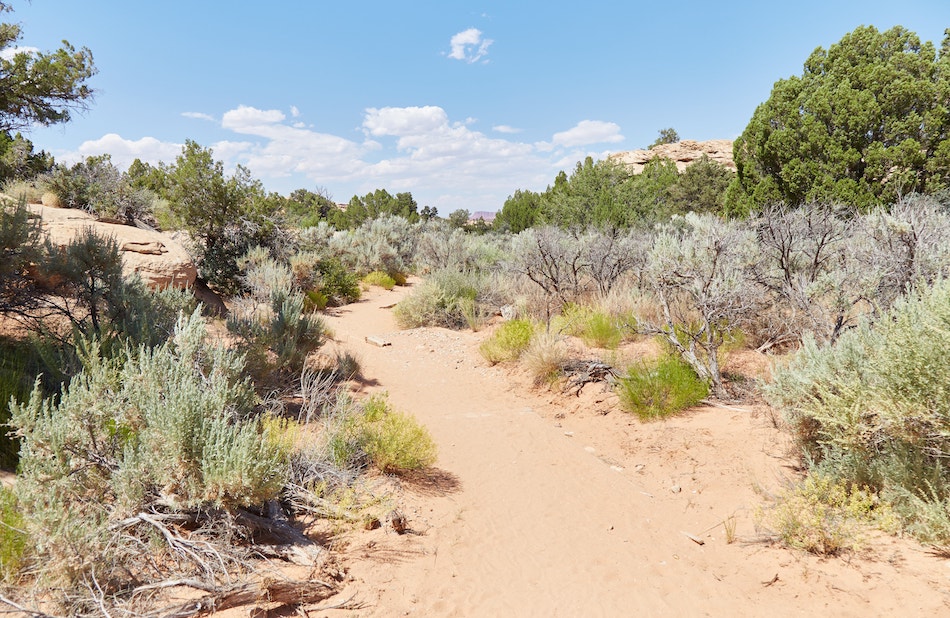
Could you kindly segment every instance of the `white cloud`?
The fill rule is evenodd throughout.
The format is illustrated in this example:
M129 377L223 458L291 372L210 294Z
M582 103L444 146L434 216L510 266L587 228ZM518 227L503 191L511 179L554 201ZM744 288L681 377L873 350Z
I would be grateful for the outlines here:
M495 41L488 39L483 39L481 31L475 28L471 28L455 34L450 41L451 50L447 57L464 61L471 64L476 62L487 55L489 46Z
M611 122L583 120L574 127L564 132L555 133L552 139L554 145L566 147L580 146L597 143L611 143L622 142L625 138L620 133L620 126Z
M214 122L217 120L214 117L208 114L200 112L182 112L181 116L188 118Z
M0 58L8 61L12 60L15 55L19 53L23 53L34 54L40 51L38 48L29 46L24 46L20 47L15 47L3 49L0 53Z
M448 116L442 108L435 106L427 106L423 107L409 107L401 108L387 107L379 109L371 108L367 109L363 124L364 129L368 135L377 136L392 136L415 135L432 131L448 125Z
M300 116L300 112L298 108L297 107L292 105L290 109L292 117L296 118Z
M163 142L153 137L146 137L136 140L130 140L123 138L117 134L110 133L96 140L85 141L78 147L77 151L58 157L65 162L73 163L90 156L105 154L111 154L113 162L120 168L124 168L137 158L145 162L154 164L160 161L171 162L181 153L182 145L177 143Z
M223 161L227 170L241 163L270 190L288 192L301 186L326 186L340 202L382 187L392 192L411 191L420 205L435 206L444 214L460 208L477 211L498 209L516 189L544 190L561 168L569 172L577 161L588 155L598 156L585 145L621 140L618 126L611 123L587 121L554 136L550 142L525 143L512 136L518 129L505 125L494 126L487 134L478 130L474 118L452 119L446 110L437 106L367 108L355 137L322 132L293 118L293 111L264 110L242 105L220 114L221 140L211 144L216 159ZM56 159L73 162L91 154L111 153L117 165L125 166L137 157L149 162L172 162L182 149L180 144L163 142L148 136L134 141L111 134L85 143L67 159L58 154Z
M252 107L241 105L236 109L227 111L222 118L222 127L228 129L238 132L247 132L262 127L270 125L274 125L283 121L286 117L283 113L278 110L262 110Z

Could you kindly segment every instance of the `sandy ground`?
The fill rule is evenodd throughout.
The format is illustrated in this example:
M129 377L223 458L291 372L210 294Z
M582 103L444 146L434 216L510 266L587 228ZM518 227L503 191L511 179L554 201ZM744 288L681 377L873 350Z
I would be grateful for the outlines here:
M320 613L329 616L801 616L950 615L950 564L910 541L881 536L861 555L822 559L770 544L756 522L768 496L797 474L788 442L764 407L702 408L665 422L644 424L616 409L614 396L591 384L578 397L534 389L512 367L490 366L477 354L478 343L490 334L431 329L398 330L390 309L408 289L372 290L363 301L341 308L327 318L337 344L360 357L369 392L386 391L395 407L414 414L430 431L440 447L437 466L419 479L400 481L397 496L412 532L401 536L388 529L346 531L333 541L347 574L341 593L325 605L351 598L350 609ZM377 347L365 341L367 336L381 337L392 345Z

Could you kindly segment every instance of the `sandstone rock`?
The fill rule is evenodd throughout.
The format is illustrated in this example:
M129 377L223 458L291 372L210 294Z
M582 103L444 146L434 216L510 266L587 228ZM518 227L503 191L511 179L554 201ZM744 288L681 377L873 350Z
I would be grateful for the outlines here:
M684 140L676 143L659 145L649 150L636 150L617 153L610 155L610 159L618 161L627 165L633 173L640 173L647 162L656 157L660 157L673 160L677 167L678 171L682 172L688 165L698 160L704 155L734 171L736 167L733 160L732 140L712 140L706 141Z
M90 226L98 235L114 237L118 243L123 261L124 272L128 275L137 273L149 287L158 288L170 286L191 287L197 274L196 265L182 245L167 234L155 231L100 221L94 215L75 209L53 208L36 204L31 204L27 207L41 218L44 231L53 244L62 247L84 229Z

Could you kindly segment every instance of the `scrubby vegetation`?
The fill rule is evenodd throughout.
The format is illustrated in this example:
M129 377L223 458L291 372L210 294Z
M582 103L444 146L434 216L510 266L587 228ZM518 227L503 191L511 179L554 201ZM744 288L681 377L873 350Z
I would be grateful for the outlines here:
M621 377L617 390L622 405L629 411L634 413L642 420L653 420L660 419L698 404L709 392L709 385L701 380L689 366L677 357L665 356L657 360L649 362L644 361L630 367L626 375Z
M493 333L490 339L486 340L480 347L480 352L484 358L493 364L501 362L517 360L530 344L535 332L535 326L531 321L523 319L517 319L502 323Z
M23 577L70 613L131 612L165 582L188 577L210 590L248 568L251 555L282 557L280 546L313 543L286 521L297 514L360 521L379 497L366 497L355 481L370 468L399 475L434 464L437 448L424 427L380 397L357 401L340 385L361 373L357 359L346 350L317 363L311 354L328 338L319 311L360 299L360 283L389 289L422 275L393 312L401 327L494 328L480 350L488 363L519 362L539 388L609 381L624 408L645 420L661 419L711 396L727 400L743 395L722 369L722 351L739 340L760 351L789 352L763 391L771 405L783 412L809 472L762 519L792 547L829 555L861 546L861 525L904 531L950 554L950 361L950 229L947 116L936 102L949 86L948 43L939 51L900 27L882 33L864 26L807 60L803 77L779 81L734 147L738 174L706 158L679 172L674 162L657 158L635 175L617 161L585 159L542 192L514 190L492 227L468 225L469 211L460 208L443 219L407 192L374 191L337 206L325 190L272 194L241 165L230 175L211 150L189 140L172 164L135 162L123 172L106 155L63 166L13 130L30 124L62 122L92 94L83 83L95 72L88 49L0 60L5 71L42 91L28 100L12 85L0 108L0 181L19 199L0 208L0 312L30 334L0 344L0 417L14 432L0 439L0 466L18 470L15 490L0 490L0 574L7 583ZM229 298L229 347L213 341L192 294L181 290L155 291L124 275L117 242L86 231L62 248L43 242L40 226L25 204L40 198L61 207L83 209L109 221L186 231L202 282ZM664 352L658 359L626 359L613 351L636 337L658 339ZM20 27L8 25L3 47L17 40ZM578 358L578 339L600 358ZM663 129L657 144L675 139L675 130Z

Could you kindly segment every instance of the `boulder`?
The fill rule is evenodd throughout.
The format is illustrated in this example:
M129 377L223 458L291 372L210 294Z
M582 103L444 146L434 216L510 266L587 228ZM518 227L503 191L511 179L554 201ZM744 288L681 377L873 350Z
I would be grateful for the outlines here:
M41 218L44 231L54 245L62 247L84 229L91 228L97 235L115 238L120 250L125 275L138 274L146 284L153 288L162 288L170 286L191 288L198 273L194 262L182 244L166 233L98 220L95 216L80 210L72 209L54 208L37 204L30 204L26 207Z
M657 157L666 158L675 162L677 169L681 172L689 165L706 155L710 159L719 163L734 171L736 167L733 158L733 141L723 139L705 141L685 140L669 144L658 145L648 150L636 150L617 153L610 155L610 159L626 164L633 173L640 173L647 162Z

